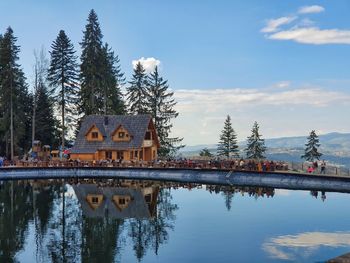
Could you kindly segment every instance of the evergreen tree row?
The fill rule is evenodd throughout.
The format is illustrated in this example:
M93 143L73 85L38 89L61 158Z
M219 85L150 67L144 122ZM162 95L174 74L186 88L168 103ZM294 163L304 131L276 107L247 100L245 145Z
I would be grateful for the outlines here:
M227 158L231 158L231 157L235 158L239 157L239 147L237 141L237 137L236 133L232 127L231 117L228 115L225 121L223 129L221 133L220 138L218 145L217 150L218 155ZM245 149L246 158L251 159L264 159L266 150L265 143L264 139L261 138L261 134L259 132L259 126L257 122L255 122L252 129L252 133L247 139L247 145Z

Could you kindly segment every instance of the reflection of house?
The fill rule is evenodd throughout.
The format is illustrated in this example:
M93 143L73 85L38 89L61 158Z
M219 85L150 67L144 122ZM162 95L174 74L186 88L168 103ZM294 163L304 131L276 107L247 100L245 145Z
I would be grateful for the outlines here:
M121 219L128 218L139 218L137 219L154 217L156 212L157 199L158 193L158 187L133 188L113 187L99 187L94 184L81 184L77 185L73 185L73 188L82 208L84 215L88 217L108 217Z
M104 116L100 115L90 115L85 117L71 153L71 159L78 159L86 161L109 159L114 160L139 160L150 161L157 158L157 151L160 146L154 124L150 115L108 115Z

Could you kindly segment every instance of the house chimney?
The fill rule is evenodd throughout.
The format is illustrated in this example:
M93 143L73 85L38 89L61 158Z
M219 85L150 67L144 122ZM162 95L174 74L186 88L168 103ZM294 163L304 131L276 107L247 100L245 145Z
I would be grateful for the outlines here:
M105 116L104 119L104 125L106 125L107 127L108 123L108 116Z

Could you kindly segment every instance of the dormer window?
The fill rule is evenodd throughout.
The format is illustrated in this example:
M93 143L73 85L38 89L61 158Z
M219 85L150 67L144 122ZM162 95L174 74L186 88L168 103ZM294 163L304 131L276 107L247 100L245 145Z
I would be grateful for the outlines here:
M112 139L113 141L118 142L125 142L130 141L130 139L132 135L129 134L128 130L121 125L120 125L111 133Z
M98 132L92 132L91 135L92 139L98 139Z

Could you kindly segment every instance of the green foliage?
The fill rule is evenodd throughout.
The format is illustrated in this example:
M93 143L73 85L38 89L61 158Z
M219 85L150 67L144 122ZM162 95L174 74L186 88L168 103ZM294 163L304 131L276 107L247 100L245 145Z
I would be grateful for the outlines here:
M107 42L104 46L102 40L103 36L101 31L96 12L91 10L88 17L88 22L85 28L83 39L81 43L82 52L81 56L80 75L81 86L79 107L79 111L82 116L93 114L125 114L125 105L123 100L123 96L120 89L125 82L124 74L120 68L120 61L108 45Z
M151 113L157 132L160 142L161 147L158 152L160 157L166 157L175 155L178 149L180 149L184 145L179 145L183 139L178 137L174 138L169 137L171 130L172 126L171 120L176 118L178 116L178 112L174 108L176 103L173 97L174 93L168 91L169 87L166 80L159 76L158 67L155 67L155 69L150 75L146 84L147 85L146 96L146 101L145 106L147 107L146 111ZM142 66L138 64L138 67Z
M125 114L125 107L123 99L123 95L121 92L121 88L125 81L124 73L121 72L120 65L120 61L118 57L119 56L115 56L113 51L109 47L107 43L102 49L102 71L103 105L103 114Z
M85 28L83 39L80 44L82 49L80 71L81 90L80 97L80 112L84 115L99 114L103 106L103 102L101 98L103 71L102 39L103 35L102 35L96 12L91 9L87 20L88 22Z
M301 158L307 160L305 161L309 161L313 162L315 160L319 160L322 155L323 154L319 152L318 149L320 146L319 139L315 132L315 130L312 130L310 133L309 137L307 138L308 142L304 145L306 146L304 155L301 156Z
M36 131L36 135L35 139L40 140L43 144L47 144L55 148L58 146L58 131L57 129L59 125L58 121L54 118L53 109L53 100L50 95L44 83L40 83L38 87L37 93L36 114L35 123Z
M234 157L238 157L239 153L237 142L237 136L233 128L232 127L231 118L228 114L224 124L224 127L221 133L220 138L218 145L217 151L219 156L223 156L227 158Z
M252 130L252 134L247 139L247 148L245 149L247 158L250 159L264 159L265 157L264 155L266 151L265 143L264 139L261 138L261 134L259 134L259 126L257 122L254 122L254 124Z
M0 136L1 150L0 154L6 154L9 158L10 152L10 136L11 108L13 111L13 130L14 138L13 142L15 155L23 154L30 146L30 141L31 109L32 99L28 92L26 81L24 74L18 63L19 58L18 54L20 51L19 46L16 45L17 39L13 34L13 30L9 27L0 39Z
M50 84L54 89L56 93L55 96L55 100L59 107L61 114L61 121L62 147L64 147L65 136L67 131L66 125L74 125L77 117L76 114L76 105L78 101L78 95L79 89L77 84L78 78L76 59L75 52L73 45L63 30L62 29L56 39L51 46L51 60L48 75L48 80Z
M205 148L201 150L199 154L200 156L205 157L213 157L213 156L212 152L211 154L208 148Z
M133 73L132 78L129 82L129 86L127 88L127 94L128 110L130 114L141 114L148 113L148 109L147 106L146 101L148 97L147 90L147 76L145 70L141 64L142 63L138 62L135 68Z

